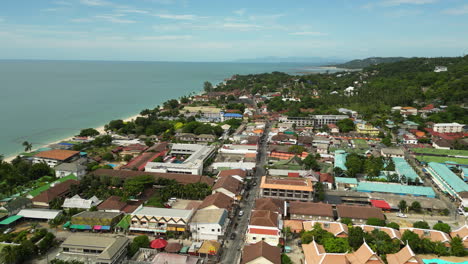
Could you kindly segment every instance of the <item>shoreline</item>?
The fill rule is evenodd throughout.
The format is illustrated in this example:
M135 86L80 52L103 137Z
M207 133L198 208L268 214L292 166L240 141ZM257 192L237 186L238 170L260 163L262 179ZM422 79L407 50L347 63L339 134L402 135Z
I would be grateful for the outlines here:
M57 140L37 147L32 150L31 152L38 149L48 147L48 146L53 144L57 144L64 141L68 141L72 140L74 136L70 136L72 137L68 137ZM4 158L3 161L11 163L11 161L15 159L19 154L24 152L20 152L15 154ZM122 119L124 122L128 122L136 119L137 117L141 117L140 113L126 118ZM105 129L104 131L105 124L104 125L97 127L93 127L101 134L99 135L105 134ZM106 124L110 122L109 120ZM113 120L117 120L119 119L115 119ZM79 132L80 131L76 132L79 133ZM86 128L81 128L84 129Z

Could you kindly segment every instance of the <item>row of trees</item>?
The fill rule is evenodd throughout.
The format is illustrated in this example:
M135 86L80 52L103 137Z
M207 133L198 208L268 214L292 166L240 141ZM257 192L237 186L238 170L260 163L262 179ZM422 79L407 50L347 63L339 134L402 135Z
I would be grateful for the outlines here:
M26 261L30 260L35 256L39 254L41 255L46 254L48 250L56 245L55 236L51 233L44 229L37 229L30 239L27 238L28 234L28 230L25 230L18 233L12 233L5 235L0 236L0 241L19 244L20 245L10 245L4 246L0 252L0 259L2 263L9 264L23 263Z

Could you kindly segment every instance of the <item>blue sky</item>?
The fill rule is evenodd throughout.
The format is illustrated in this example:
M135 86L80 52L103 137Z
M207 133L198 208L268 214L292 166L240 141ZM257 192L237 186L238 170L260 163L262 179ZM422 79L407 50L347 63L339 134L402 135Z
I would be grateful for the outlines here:
M292 0L288 1L244 0L229 1L221 0L48 0L16 0L12 1L2 1L0 11L0 59L71 59L94 60L154 60L177 61L227 61L242 58L252 58L269 56L288 57L335 57L351 59L375 56L458 56L468 53L468 0Z

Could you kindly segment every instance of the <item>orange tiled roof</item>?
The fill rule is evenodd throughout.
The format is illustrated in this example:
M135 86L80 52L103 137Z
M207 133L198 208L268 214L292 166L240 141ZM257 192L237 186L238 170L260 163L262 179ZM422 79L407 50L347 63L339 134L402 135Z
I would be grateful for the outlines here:
M57 150L50 150L41 152L35 155L35 157L50 159L59 160L61 161L66 160L74 156L79 154L81 152L77 151L65 150L55 149Z
M261 181L260 188L264 189L266 188L275 189L292 190L303 191L307 191L312 192L313 190L313 185L311 179L307 178L302 178L294 179L288 178L287 180L285 179L267 179L267 177L266 176L262 176Z

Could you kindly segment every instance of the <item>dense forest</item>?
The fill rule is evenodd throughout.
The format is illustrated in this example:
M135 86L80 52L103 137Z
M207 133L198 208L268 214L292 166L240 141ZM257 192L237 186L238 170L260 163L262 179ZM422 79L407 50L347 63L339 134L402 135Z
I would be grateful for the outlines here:
M349 69L361 69L374 65L385 63L391 63L401 61L408 59L409 58L401 57L369 57L371 58L353 60L340 64L330 65L338 68Z

